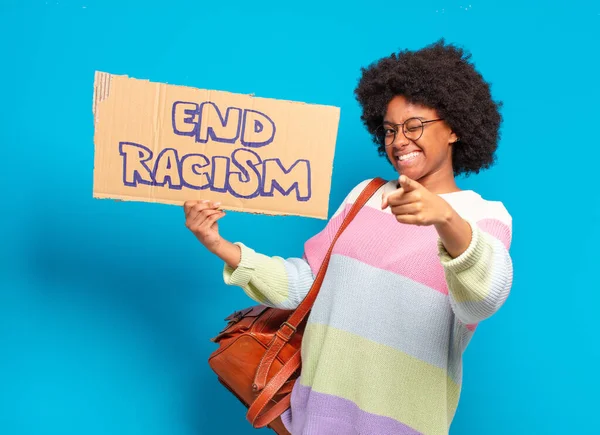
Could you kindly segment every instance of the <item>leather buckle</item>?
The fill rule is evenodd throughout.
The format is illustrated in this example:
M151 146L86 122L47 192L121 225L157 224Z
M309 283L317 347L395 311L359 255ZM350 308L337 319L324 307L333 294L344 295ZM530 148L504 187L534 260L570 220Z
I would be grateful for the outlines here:
M234 312L224 319L225 321L229 321L231 323L235 323L239 322L242 318L252 311L252 308L246 308L248 309L238 310Z
M240 316L241 318L241 313L240 311L236 311L234 312L225 318L223 319L226 321L230 321L238 319Z
M286 342L288 342L294 334L296 332L296 328L288 322L286 321L281 324L280 328L277 332L276 335ZM290 332L286 334L284 331L284 327L285 327L289 328Z

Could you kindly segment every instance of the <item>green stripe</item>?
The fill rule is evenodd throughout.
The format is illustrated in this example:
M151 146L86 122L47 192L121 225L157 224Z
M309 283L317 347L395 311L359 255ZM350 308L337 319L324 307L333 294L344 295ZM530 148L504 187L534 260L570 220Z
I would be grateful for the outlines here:
M491 287L491 280L494 273L493 254L493 247L490 241L481 230L476 227L474 227L472 245L460 256L452 260L447 252L442 252L441 259L445 269L448 286L454 300L458 303L484 301L489 294Z
M338 329L319 324L309 323L306 329L302 346L302 372L300 382L316 391L341 397L354 402L364 411L393 418L424 433L431 434L447 434L448 427L457 405L460 387L447 376L446 371L389 347Z
M254 291L258 292L270 302L274 305L278 305L288 299L288 281L286 271L283 260L277 257L271 257L260 255L255 267L256 271L251 280L250 285Z
M288 299L288 279L283 259L278 257L271 257L258 253L251 249L240 243L239 245L242 251L241 261L239 265L235 270L225 264L223 275L225 283L229 285L236 285L241 287L249 297L262 304L277 305Z

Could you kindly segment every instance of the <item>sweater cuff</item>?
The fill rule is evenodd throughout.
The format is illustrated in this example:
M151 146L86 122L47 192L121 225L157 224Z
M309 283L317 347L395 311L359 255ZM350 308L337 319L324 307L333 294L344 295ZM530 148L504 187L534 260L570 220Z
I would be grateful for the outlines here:
M226 263L223 270L223 277L225 284L230 285L243 287L247 285L251 279L256 267L258 254L252 249L239 242L233 243L241 248L241 258L238 267L234 269Z
M472 236L471 241L467 249L462 254L455 258L450 255L444 246L440 238L438 238L438 251L439 257L444 268L455 273L459 273L473 266L482 256L484 252L485 241L480 229L475 222L468 219L465 219L471 227L472 231Z

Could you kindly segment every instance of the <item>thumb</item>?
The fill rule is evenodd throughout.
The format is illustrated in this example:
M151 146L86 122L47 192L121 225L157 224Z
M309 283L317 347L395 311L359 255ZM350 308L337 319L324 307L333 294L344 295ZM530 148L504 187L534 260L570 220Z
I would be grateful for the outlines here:
M382 195L382 202L381 209L383 210L387 208L389 206L388 201L389 194L386 195L384 192Z
M416 181L411 179L404 175L400 175L399 182L402 188L403 188L405 192L409 192L417 189L422 186Z

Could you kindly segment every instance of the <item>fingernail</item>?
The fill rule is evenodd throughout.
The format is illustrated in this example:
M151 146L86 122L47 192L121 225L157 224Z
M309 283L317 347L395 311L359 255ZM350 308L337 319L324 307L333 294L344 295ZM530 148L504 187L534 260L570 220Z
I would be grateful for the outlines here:
M204 204L210 202L207 200L201 200L200 203Z
M220 206L221 204L221 202L215 202L214 205L216 207Z

